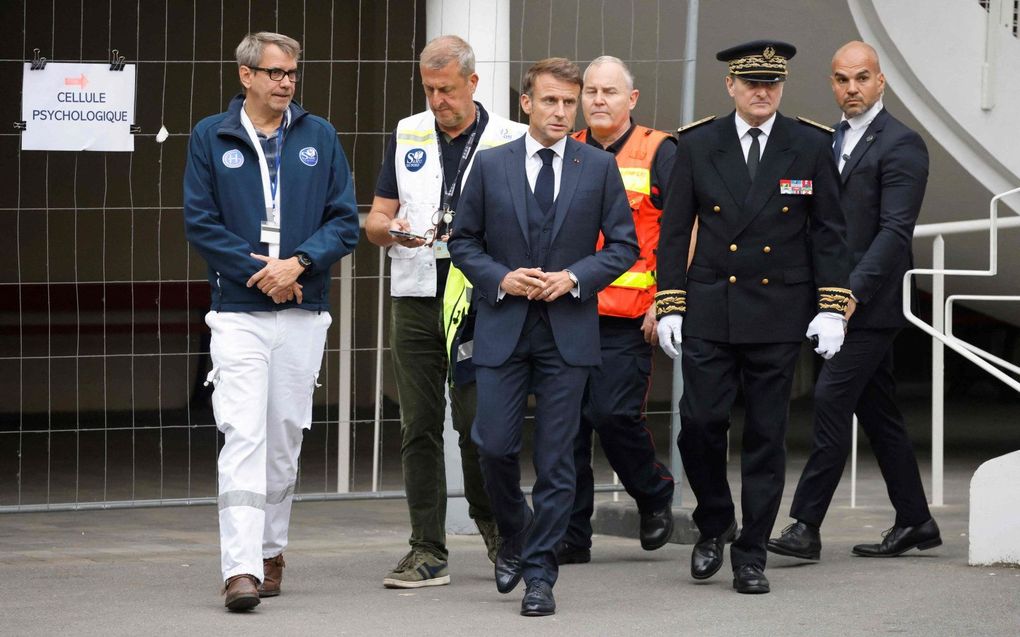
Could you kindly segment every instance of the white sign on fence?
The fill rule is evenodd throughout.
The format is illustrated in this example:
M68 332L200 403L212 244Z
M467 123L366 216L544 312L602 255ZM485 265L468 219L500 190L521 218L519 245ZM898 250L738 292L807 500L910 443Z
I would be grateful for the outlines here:
M23 74L23 97L22 116L27 128L21 133L23 150L114 151L134 151L134 143L130 130L135 114L135 65L127 64L122 70L112 71L109 64L49 63L41 70L31 70L31 63L25 63Z

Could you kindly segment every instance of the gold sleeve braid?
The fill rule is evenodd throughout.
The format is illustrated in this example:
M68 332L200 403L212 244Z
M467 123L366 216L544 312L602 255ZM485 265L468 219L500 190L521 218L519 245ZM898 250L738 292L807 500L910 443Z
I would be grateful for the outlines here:
M666 315L677 314L684 315L686 311L686 291L682 290L662 290L655 293L656 313L656 318L659 319Z
M818 289L818 308L820 312L837 312L843 315L847 308L852 293L850 289L833 287L824 287Z

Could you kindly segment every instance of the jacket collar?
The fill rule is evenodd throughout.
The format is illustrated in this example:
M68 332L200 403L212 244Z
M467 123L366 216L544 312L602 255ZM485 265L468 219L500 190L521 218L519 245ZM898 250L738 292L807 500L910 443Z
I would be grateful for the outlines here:
M507 163L507 177L512 204L526 245L529 241L529 225L527 215L526 193L531 191L527 180L525 164L528 156L527 133L506 145L509 152L514 155L515 159ZM554 220L550 241L554 240L564 220L578 186L580 174L583 169L583 161L577 157L583 145L567 135L562 141L563 158L561 166L560 187L554 206Z
M843 169L840 172L841 181L845 184L849 176L857 165L872 146L874 141L877 139L883 129L885 124L889 117L888 112L882 107L870 122L862 134L863 135L854 148L849 157L844 163Z
M251 141L241 121L241 111L245 98L244 93L239 93L230 101L224 118L217 129L217 135L223 135L235 137L241 140L250 147ZM308 113L296 102L292 101L289 107L291 119L290 128L294 126L298 120Z

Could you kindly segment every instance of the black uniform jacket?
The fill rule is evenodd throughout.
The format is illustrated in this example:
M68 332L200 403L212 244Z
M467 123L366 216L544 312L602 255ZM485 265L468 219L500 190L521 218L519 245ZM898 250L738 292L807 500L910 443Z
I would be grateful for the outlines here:
M680 134L663 216L658 255L658 290L686 290L686 311L682 334L722 343L765 343L794 342L804 339L807 324L819 309L819 288L846 289L850 268L845 233L845 221L839 199L839 179L831 154L831 137L821 130L777 114L752 185L732 114ZM689 271L685 270L694 219L698 219L696 250Z

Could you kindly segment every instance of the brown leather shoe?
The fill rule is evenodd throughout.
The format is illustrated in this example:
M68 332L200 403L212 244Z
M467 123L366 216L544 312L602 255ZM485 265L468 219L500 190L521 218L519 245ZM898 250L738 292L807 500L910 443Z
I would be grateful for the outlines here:
M232 576L225 583L224 591L225 597L224 605L231 611L246 611L252 609L260 603L257 580L254 576L247 574Z
M282 553L274 558L263 559L264 573L264 577L261 585L259 586L258 591L261 597L271 597L280 595L283 572L283 569L286 565Z

